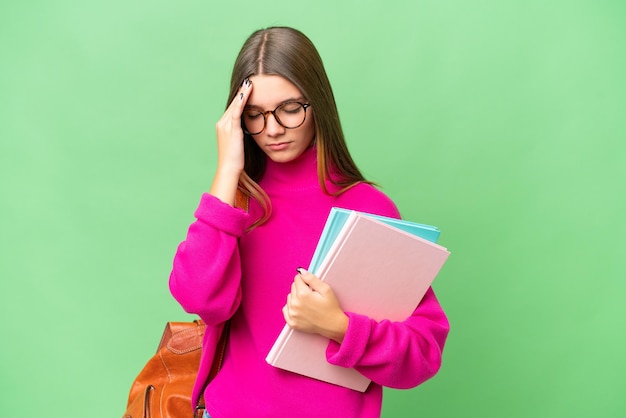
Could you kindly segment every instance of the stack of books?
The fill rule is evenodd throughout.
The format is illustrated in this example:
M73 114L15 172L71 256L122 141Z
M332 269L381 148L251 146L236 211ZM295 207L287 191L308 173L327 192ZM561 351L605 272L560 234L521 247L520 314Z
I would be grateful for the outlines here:
M332 287L344 311L362 314L376 320L403 321L412 314L449 256L449 250L435 243L441 234L436 227L407 221L337 208L332 208L309 266L308 270ZM362 392L369 386L370 380L354 369L332 365L326 361L326 350L329 340L323 336L294 330L286 324L266 358L267 362L276 367Z

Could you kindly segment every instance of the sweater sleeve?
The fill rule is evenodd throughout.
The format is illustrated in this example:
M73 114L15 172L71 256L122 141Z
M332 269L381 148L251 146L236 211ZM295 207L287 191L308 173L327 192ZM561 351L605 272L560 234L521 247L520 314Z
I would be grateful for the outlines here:
M238 239L244 232L249 216L245 211L229 206L210 194L204 193L195 214L196 219L189 227L186 238L178 247L173 262L173 267L169 280L169 287L173 296L181 305L186 312L197 314L209 325L219 324L232 316L241 302L241 272Z
M329 363L345 367L353 367L374 382L384 386L404 389L414 387L433 377L440 368L443 350L449 329L449 324L446 316L438 302L431 287L418 306L409 318L401 322L382 321L378 322L360 314L348 312L349 324L347 332L341 345L333 341L329 343L326 354Z

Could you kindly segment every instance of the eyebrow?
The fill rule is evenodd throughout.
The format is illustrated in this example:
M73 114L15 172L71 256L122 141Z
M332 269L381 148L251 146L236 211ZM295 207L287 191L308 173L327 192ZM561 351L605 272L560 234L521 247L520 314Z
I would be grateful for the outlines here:
M305 102L306 98L304 96L300 96L296 98L289 98L280 102L275 106L274 105L274 109L279 106L286 103L291 102ZM262 110L264 109L260 106L253 104L249 105L245 105L244 109L249 109Z

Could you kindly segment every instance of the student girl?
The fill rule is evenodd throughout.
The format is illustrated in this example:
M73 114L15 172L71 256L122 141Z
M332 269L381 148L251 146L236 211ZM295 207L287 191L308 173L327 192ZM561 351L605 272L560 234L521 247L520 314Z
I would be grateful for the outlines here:
M229 339L221 371L202 393L213 351L205 346L193 398L204 396L206 404L205 417L220 418L342 417L367 418L381 416L383 387L412 388L432 377L439 370L449 323L431 288L410 317L401 322L375 321L360 313L343 311L331 287L303 269L300 275L295 269L309 264L330 209L334 206L391 217L401 216L393 202L364 178L348 152L330 84L317 49L303 33L289 27L274 27L254 32L243 45L234 65L227 109L216 125L218 164L209 192L202 195L185 240L178 246L169 282L171 293L187 312L199 315L210 328L231 319ZM373 381L363 393L285 371L266 364L265 358L285 323L295 329L328 337L326 356L330 364L354 368ZM249 199L248 211L234 205L238 187ZM388 140L383 137L370 143L374 144Z

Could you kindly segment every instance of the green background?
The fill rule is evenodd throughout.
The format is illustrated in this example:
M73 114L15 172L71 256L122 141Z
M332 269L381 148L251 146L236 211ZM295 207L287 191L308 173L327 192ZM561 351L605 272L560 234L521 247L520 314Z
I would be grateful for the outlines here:
M409 391L386 390L383 417L617 417L626 412L626 288L623 270L626 203L626 3L620 0L519 1L472 0L237 2L138 0L51 0L0 2L0 280L0 417L121 417L132 380L154 351L166 321L190 319L168 294L167 281L175 248L183 238L201 193L208 189L215 164L214 125L223 112L233 60L244 39L256 28L279 24L301 28L318 46L333 85L350 149L363 172L395 200L405 218L439 226L442 241L453 253L434 286L452 324L441 373L424 385Z

